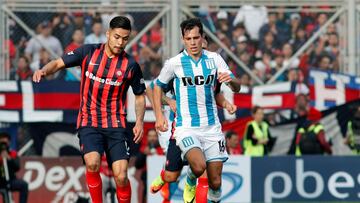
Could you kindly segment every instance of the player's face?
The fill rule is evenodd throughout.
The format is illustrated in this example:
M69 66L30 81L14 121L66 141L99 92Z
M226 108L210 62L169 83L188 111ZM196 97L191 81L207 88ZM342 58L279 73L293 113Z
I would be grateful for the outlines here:
M116 28L112 29L109 29L106 33L107 38L108 42L107 41L110 50L112 53L113 54L120 54L125 48L129 40L131 31L121 28Z
M186 50L190 56L194 56L197 57L201 55L203 40L203 39L199 31L199 27L194 27L193 29L185 31L184 33L183 40L184 45Z

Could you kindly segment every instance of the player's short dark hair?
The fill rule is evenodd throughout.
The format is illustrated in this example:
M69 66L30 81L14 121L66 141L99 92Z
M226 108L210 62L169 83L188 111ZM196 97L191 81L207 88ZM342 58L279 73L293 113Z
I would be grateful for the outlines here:
M199 29L200 36L201 35L203 35L203 26L199 18L189 18L191 19L184 20L180 25L181 30L182 34L183 37L184 35L184 33L189 30L191 30L195 27L198 27Z
M131 23L129 19L127 17L123 16L117 16L115 17L110 21L109 26L111 29L119 28L122 28L126 30L130 30L131 32Z

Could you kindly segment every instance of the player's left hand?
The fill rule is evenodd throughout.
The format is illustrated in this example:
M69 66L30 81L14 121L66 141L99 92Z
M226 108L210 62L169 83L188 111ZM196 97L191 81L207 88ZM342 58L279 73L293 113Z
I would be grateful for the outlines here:
M133 141L138 144L142 140L143 136L143 123L137 122L136 121L135 127L134 125L133 132L134 136Z
M232 79L229 73L225 72L218 72L218 79L220 83L224 83L231 82L232 80Z
M237 106L233 104L228 103L225 105L225 109L229 112L228 113L232 115L233 114L236 112L237 108Z

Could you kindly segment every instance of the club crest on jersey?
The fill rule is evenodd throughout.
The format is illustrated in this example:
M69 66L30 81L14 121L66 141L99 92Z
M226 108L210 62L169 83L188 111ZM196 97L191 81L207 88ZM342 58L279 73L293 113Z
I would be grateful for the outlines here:
M122 72L121 71L117 71L116 73L119 78L122 74Z
M209 69L215 69L216 67L215 62L213 58L208 58L210 59L204 59L205 65L206 63L206 68Z

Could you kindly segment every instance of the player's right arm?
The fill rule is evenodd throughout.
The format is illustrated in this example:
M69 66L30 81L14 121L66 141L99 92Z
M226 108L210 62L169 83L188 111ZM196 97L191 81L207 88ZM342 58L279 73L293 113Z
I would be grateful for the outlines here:
M85 54L93 48L97 48L90 45L86 45L75 49L75 50L65 54L60 58L51 61L42 68L40 70L36 70L33 75L33 81L36 82L40 82L41 78L47 75L50 75L55 73L61 69L65 68L66 67L71 67L80 66L84 58Z
M41 69L35 71L33 75L33 81L38 83L39 81L40 83L41 78L45 76L53 74L60 70L60 69L65 68L65 64L62 58L57 58L59 59L53 60L51 61L47 64Z
M162 88L166 88L168 83L174 76L174 71L170 64L169 65L169 61L166 61L155 84L153 94L153 102L156 119L155 127L158 131L162 131L163 132L167 131L168 127L167 119L165 119L164 115L163 115L161 106L162 104L163 92Z

